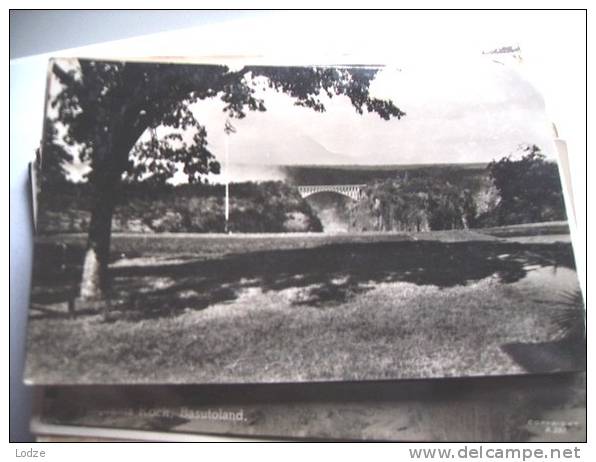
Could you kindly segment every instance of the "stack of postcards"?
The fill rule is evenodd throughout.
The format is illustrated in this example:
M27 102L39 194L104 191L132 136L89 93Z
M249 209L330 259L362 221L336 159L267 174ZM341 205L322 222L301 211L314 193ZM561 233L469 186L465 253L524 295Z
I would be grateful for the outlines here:
M49 63L43 142L31 170L36 231L25 379L39 395L31 429L43 440L114 440L299 439L430 441L583 441L586 437L586 356L585 311L570 235L573 224L570 189L563 179L562 141L556 139L541 96L522 74L518 47L503 47L451 65L417 61L400 66L330 65L305 66L190 64L181 61L108 61L57 58Z

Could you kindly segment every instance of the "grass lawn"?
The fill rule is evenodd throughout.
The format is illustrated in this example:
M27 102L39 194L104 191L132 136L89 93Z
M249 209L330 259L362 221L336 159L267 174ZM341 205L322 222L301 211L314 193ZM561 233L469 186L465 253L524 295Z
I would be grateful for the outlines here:
M163 383L276 382L410 378L518 373L582 368L582 359L575 354L583 348L581 335L569 340L569 312L577 325L583 321L582 312L577 307L578 284L569 242L518 242L473 231L456 231L422 235L404 234L227 236L183 235L114 235L113 244L111 311L106 315L91 311L68 315L67 302L76 294L84 241L83 235L59 236L38 239L28 336L27 379L32 383ZM56 253L66 264L56 264ZM56 251L55 243L65 244Z

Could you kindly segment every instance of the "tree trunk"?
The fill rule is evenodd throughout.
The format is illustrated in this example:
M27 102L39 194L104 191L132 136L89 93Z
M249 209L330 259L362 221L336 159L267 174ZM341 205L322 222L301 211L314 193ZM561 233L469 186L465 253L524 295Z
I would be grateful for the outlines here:
M95 164L93 170L92 183L94 187L94 202L92 208L86 253L84 259L82 276L80 286L79 300L84 302L104 300L108 282L107 275L110 247L112 218L118 195L121 176L126 168L130 151L147 126L147 121L136 118L129 119L124 115L114 116L114 133L106 140L102 140L96 143L104 148L97 151Z
M119 175L109 174L98 180L95 186L95 200L93 205L87 245L80 288L80 300L103 300L107 282L107 271L109 259L112 218L116 200L116 192L119 181Z

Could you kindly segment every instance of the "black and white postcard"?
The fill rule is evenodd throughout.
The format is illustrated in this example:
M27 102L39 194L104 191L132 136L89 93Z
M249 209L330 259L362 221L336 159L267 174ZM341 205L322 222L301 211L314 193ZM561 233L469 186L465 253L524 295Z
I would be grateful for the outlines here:
M198 384L345 381L511 375L585 370L584 303L577 276L552 132L541 95L511 67L485 55L455 66L329 66L299 67L216 65L57 59L50 61L44 129L36 189L38 207L32 291L27 343L26 381L31 384Z

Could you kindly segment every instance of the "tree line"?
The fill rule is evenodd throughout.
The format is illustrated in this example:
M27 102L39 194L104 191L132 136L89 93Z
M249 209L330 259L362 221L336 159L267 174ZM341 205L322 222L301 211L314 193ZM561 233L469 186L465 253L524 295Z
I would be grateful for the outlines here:
M419 171L416 176L403 175L370 183L366 187L361 200L351 206L351 229L361 231L367 230L417 232L436 230L464 229L562 220L566 219L564 203L557 163L547 160L536 145L524 147L522 157L516 160L510 155L490 163L486 168L487 183L482 186L474 185L471 178L455 174L453 168Z
M183 184L175 186L162 183L127 183L120 186L121 202L116 206L112 222L113 230L117 232L136 232L143 233L176 232L221 233L225 230L242 233L291 232L322 232L321 222L306 200L302 198L296 188L279 181L234 183L230 184L230 218L226 227L224 212L225 188L219 184ZM93 193L89 183L53 182L40 197L38 232L46 234L87 232L91 216L87 208Z

